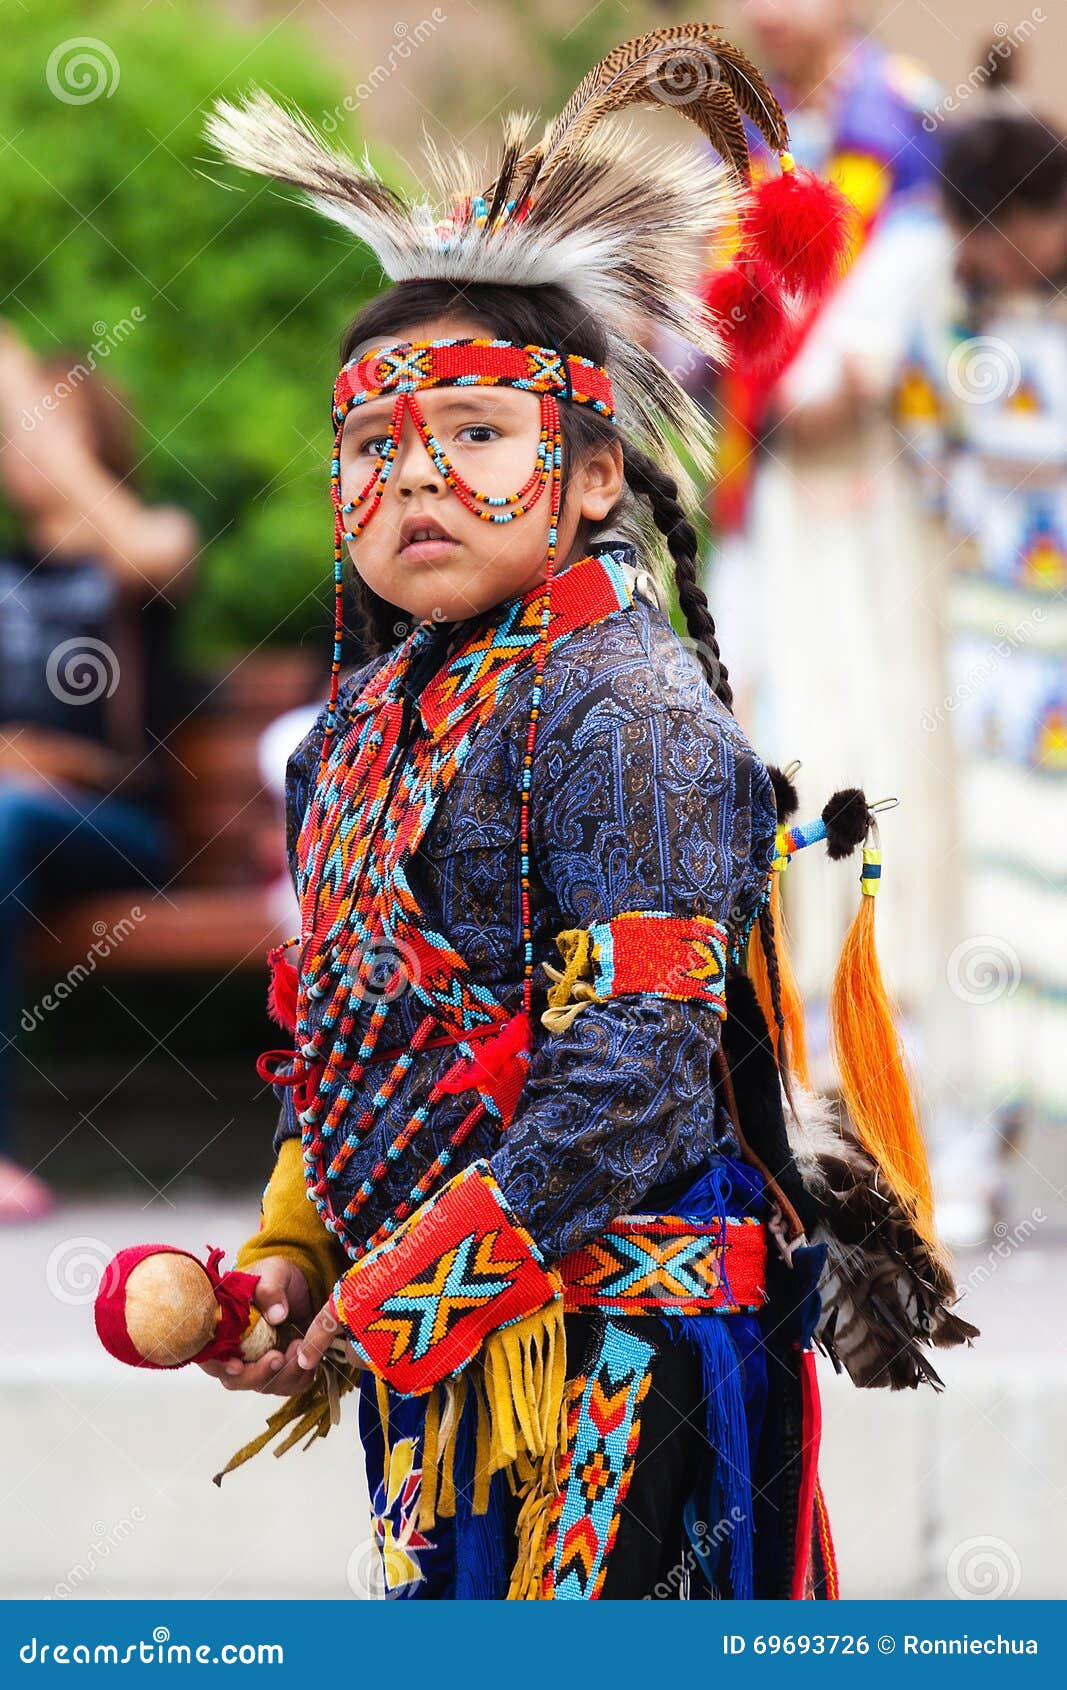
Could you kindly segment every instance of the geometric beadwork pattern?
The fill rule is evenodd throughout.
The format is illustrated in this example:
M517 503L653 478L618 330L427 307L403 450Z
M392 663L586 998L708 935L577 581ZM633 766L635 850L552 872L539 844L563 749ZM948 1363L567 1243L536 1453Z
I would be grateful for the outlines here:
M554 1500L546 1539L541 1598L549 1600L598 1600L606 1576L608 1559L619 1529L620 1512L631 1482L640 1433L640 1411L649 1387L655 1347L608 1320L594 1366L569 1384L566 1449L558 1474L560 1488Z
M553 349L484 338L461 338L444 342L402 342L382 353L370 353L343 366L336 380L334 394L334 421L345 401L416 387L423 389L441 385L464 385L476 377L480 385L502 384L536 393L554 392L574 402L587 404L603 415L614 418L612 391L606 370L577 355L562 356Z
M511 1210L484 1160L477 1160L450 1180L389 1238L350 1267L334 1287L330 1307L360 1360L404 1396L421 1395L463 1370L488 1334L541 1308L560 1295L557 1283L546 1270L539 1249Z
M561 1259L558 1266L564 1282L564 1310L595 1307L608 1312L634 1315L648 1310L682 1314L755 1312L766 1300L766 1230L756 1217L727 1218L724 1246L719 1222L696 1223L670 1215L621 1217L603 1233Z
M710 1003L720 1017L725 1018L725 967L726 927L710 918L698 916L680 917L664 912L633 911L618 915L610 921L593 923L590 927L594 990L600 998L628 992L650 992L670 998L698 998Z

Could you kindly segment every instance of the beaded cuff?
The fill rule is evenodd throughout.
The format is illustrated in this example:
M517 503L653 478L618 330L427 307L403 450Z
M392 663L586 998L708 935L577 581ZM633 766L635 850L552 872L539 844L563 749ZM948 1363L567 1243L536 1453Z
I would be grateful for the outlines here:
M630 911L582 929L567 929L557 935L556 944L564 959L564 970L545 969L555 983L548 991L548 1008L541 1020L550 1031L561 1031L585 1004L628 993L642 993L677 999L697 999L708 1003L720 1018L725 1018L725 971L727 931L722 924L702 916L674 916L667 912Z
M559 1277L548 1272L537 1245L510 1209L485 1160L477 1160L447 1183L387 1240L369 1252L338 1280L331 1298L331 1308L360 1361L404 1396L420 1396L464 1369L489 1335L528 1316L561 1296Z

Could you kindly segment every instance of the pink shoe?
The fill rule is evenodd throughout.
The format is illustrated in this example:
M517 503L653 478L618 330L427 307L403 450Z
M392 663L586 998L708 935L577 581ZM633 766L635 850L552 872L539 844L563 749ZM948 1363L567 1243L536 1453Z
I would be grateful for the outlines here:
M56 1206L56 1195L43 1180L8 1157L0 1154L0 1223L18 1223L38 1220L51 1212Z

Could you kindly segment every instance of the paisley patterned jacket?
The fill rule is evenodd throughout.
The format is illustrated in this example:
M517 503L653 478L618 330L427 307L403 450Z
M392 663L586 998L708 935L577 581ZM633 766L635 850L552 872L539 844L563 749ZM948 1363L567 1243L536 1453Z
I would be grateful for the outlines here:
M543 964L561 965L555 934L639 909L709 917L736 933L764 889L773 855L776 818L771 778L662 610L640 595L628 611L574 633L548 656L533 767L530 806L535 1045L517 1110L505 1134L487 1116L467 1140L452 1172L484 1156L502 1192L550 1261L598 1234L615 1217L640 1210L653 1190L695 1174L718 1149L735 1149L725 1111L717 1111L709 1067L722 1025L709 1003L641 994L587 1004L564 1031L548 1032L539 1021L550 983ZM521 1007L520 774L532 675L527 669L479 732L407 871L428 924L443 933L509 1011ZM337 1213L457 1054L446 1046L422 1051L332 1191ZM443 1096L424 1128L357 1218L359 1246L409 1191L471 1106L469 1095ZM296 844L318 767L326 711L288 760L285 841L294 882ZM404 1046L424 1012L410 990L391 1002L380 1048ZM277 1086L282 1108L274 1145L300 1134L290 1087ZM353 700L383 659L378 657L347 677L340 703ZM348 1105L355 1119L379 1082L373 1066ZM620 541L605 546L626 567L640 564L633 546ZM471 625L442 630L449 639Z

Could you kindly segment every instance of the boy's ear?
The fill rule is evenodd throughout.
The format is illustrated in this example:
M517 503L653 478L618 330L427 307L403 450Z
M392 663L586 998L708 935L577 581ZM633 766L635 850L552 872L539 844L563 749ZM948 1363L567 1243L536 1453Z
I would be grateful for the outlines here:
M593 521L602 521L620 498L624 482L623 454L621 442L616 439L593 448L583 460L580 471L582 491L581 517Z

